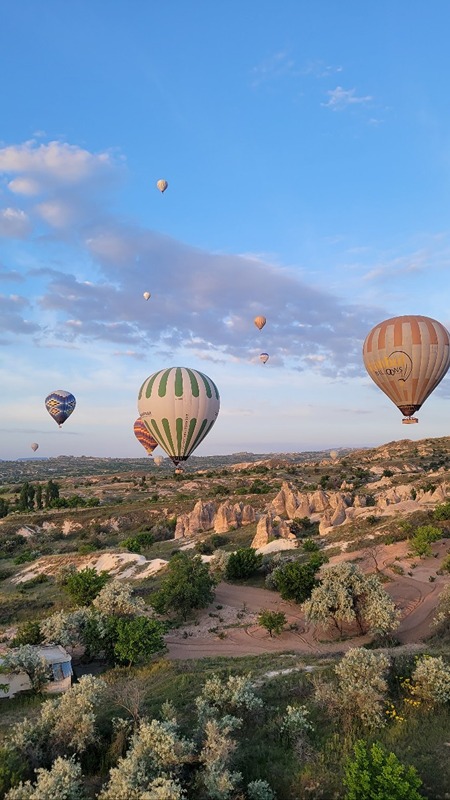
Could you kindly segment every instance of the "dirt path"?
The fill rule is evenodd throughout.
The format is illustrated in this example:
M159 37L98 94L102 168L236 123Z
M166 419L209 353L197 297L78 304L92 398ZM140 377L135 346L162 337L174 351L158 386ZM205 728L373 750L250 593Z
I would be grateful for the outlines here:
M308 655L324 655L342 652L370 641L370 636L355 636L345 641L336 640L332 631L324 631L306 623L304 616L297 604L283 601L277 593L259 588L221 583L217 587L214 603L199 616L198 625L185 628L166 638L170 657L176 659L200 658L204 657L257 655L262 653L291 651ZM385 584L385 588L401 611L401 621L395 635L403 645L419 642L430 634L430 627L440 592L449 577L434 575L439 562L432 558L421 561L413 576L395 574L388 569L394 558L407 572L411 565L406 560L406 543L401 543L381 553L380 564L391 580ZM288 626L295 626L295 630L285 630L280 636L272 637L255 622L261 609L267 609L285 612ZM347 554L347 560L357 559L363 568L362 553ZM225 633L224 638L213 632L214 628ZM224 623L217 626L217 620L220 616ZM434 581L428 581L431 574ZM342 555L335 560L343 560Z

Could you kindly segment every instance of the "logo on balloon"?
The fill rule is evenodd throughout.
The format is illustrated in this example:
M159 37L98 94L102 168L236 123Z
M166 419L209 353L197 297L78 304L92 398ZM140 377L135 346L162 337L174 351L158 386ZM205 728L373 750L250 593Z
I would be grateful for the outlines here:
M392 377L397 377L399 381L405 382L411 375L413 366L411 357L405 351L397 350L391 353L387 358L381 369L375 370L375 374L379 377L385 376Z
M391 377L397 376L399 381L407 381L412 371L412 360L410 356L402 350L394 350L388 357L388 367L386 367L385 373Z

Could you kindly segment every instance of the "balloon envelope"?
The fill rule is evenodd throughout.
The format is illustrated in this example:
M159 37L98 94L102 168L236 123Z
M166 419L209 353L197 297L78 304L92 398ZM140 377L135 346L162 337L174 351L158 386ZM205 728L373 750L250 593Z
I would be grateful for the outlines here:
M149 456L151 455L154 449L158 446L158 442L154 438L149 432L145 424L140 417L134 422L134 434L138 440L146 450Z
M218 389L209 377L193 369L178 367L173 367L158 371L145 380L140 390L138 398L138 410L149 431L172 460L175 465L187 459L209 432L214 424L219 413L220 399Z
M39 444L37 443L32 443L31 446L31 448L35 453L39 447Z
M147 291L143 293L143 296L145 300L147 300L151 297L151 293Z
M413 415L420 407L446 374L450 364L450 334L442 324L431 318L417 315L393 317L380 323L369 332L363 346L364 364L371 378L399 409L404 416L403 423L418 422Z
M76 404L76 400L73 394L64 390L56 390L48 395L45 400L45 405L48 412L60 427L74 411Z
M338 452L335 450L331 450L330 452L330 456L332 460L336 460L338 456Z
M261 353L259 357L262 362L263 363L265 364L268 360L269 359L269 355L266 353Z
M164 457L160 456L155 456L153 460L154 460L154 462L157 466L161 466L164 460Z
M157 181L156 185L160 192L164 193L168 187L168 183L166 180L162 179L161 179Z
M258 316L254 318L254 323L259 330L260 330L265 326L266 322L266 317L262 316Z

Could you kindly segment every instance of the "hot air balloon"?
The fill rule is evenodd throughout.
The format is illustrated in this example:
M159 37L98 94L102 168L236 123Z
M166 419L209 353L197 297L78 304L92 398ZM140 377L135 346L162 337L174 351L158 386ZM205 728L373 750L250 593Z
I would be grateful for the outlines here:
M145 424L140 417L134 422L134 434L138 440L146 450L148 455L151 455L154 449L158 446L158 442L154 438L149 432Z
M161 179L157 181L156 185L160 192L163 193L165 192L168 187L168 182L165 180Z
M143 293L143 296L146 301L148 301L151 296L151 293L147 291Z
M64 390L56 390L47 396L45 400L45 405L48 412L54 419L60 427L74 411L76 404L76 400L73 394Z
M338 452L335 450L331 450L330 452L330 456L333 461L337 459L338 457Z
M185 461L198 446L211 429L219 413L220 401L219 392L211 379L197 370L180 367L173 367L158 371L146 379L140 389L138 399L138 410L149 431L177 467L179 462Z
M39 444L34 442L34 443L31 444L31 448L35 453L39 447Z
M270 356L266 353L261 353L259 357L259 358L264 365L268 360Z
M262 316L256 316L254 320L254 323L259 330L260 330L265 326L266 322L266 317Z
M446 328L436 320L424 316L412 315L392 318L384 321L375 326L367 336L363 346L364 364L370 376L376 384L395 404L404 416L403 423L415 423L419 420L413 416L444 377L450 365L450 335Z
M154 462L158 467L162 465L164 460L164 457L160 456L155 456L153 460L154 460Z

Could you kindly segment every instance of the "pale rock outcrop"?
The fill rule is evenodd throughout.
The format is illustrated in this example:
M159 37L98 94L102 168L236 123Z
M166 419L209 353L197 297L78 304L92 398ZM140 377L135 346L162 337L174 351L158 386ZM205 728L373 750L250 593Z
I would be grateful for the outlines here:
M177 539L186 537L196 533L206 531L212 529L216 508L214 501L206 501L198 500L191 512L179 515L176 526L174 538Z
M265 514L260 517L258 522L256 532L254 537L251 543L251 547L257 549L262 546L266 545L271 537L272 526L272 522L271 518L269 514Z
M346 521L346 515L347 507L342 498L340 501L336 506L334 511L332 514L330 522L331 526L336 526L340 525Z
M214 531L217 533L223 533L241 526L242 512L241 504L237 503L232 505L229 501L225 501L219 505L219 506L214 517Z
M241 523L243 526L255 522L257 517L254 507L248 504L244 504L242 508Z
M273 500L271 506L275 514L292 518L296 516L305 516L302 514L298 513L299 501L298 493L293 490L289 483L284 481L279 492Z
M290 531L290 524L291 520L283 520L278 516L274 516L270 513L261 516L258 523L255 536L250 546L257 549L266 545L272 538L281 538L289 540L295 540L296 536Z
M331 518L332 520L332 515L330 511L325 511L322 516L319 523L319 535L325 535L332 526Z
M70 520L64 520L61 528L63 535L68 535L78 530L79 530L83 527L81 523Z
M318 489L311 496L309 501L311 512L320 512L325 511L325 509L329 507L329 501L327 493L322 489Z

